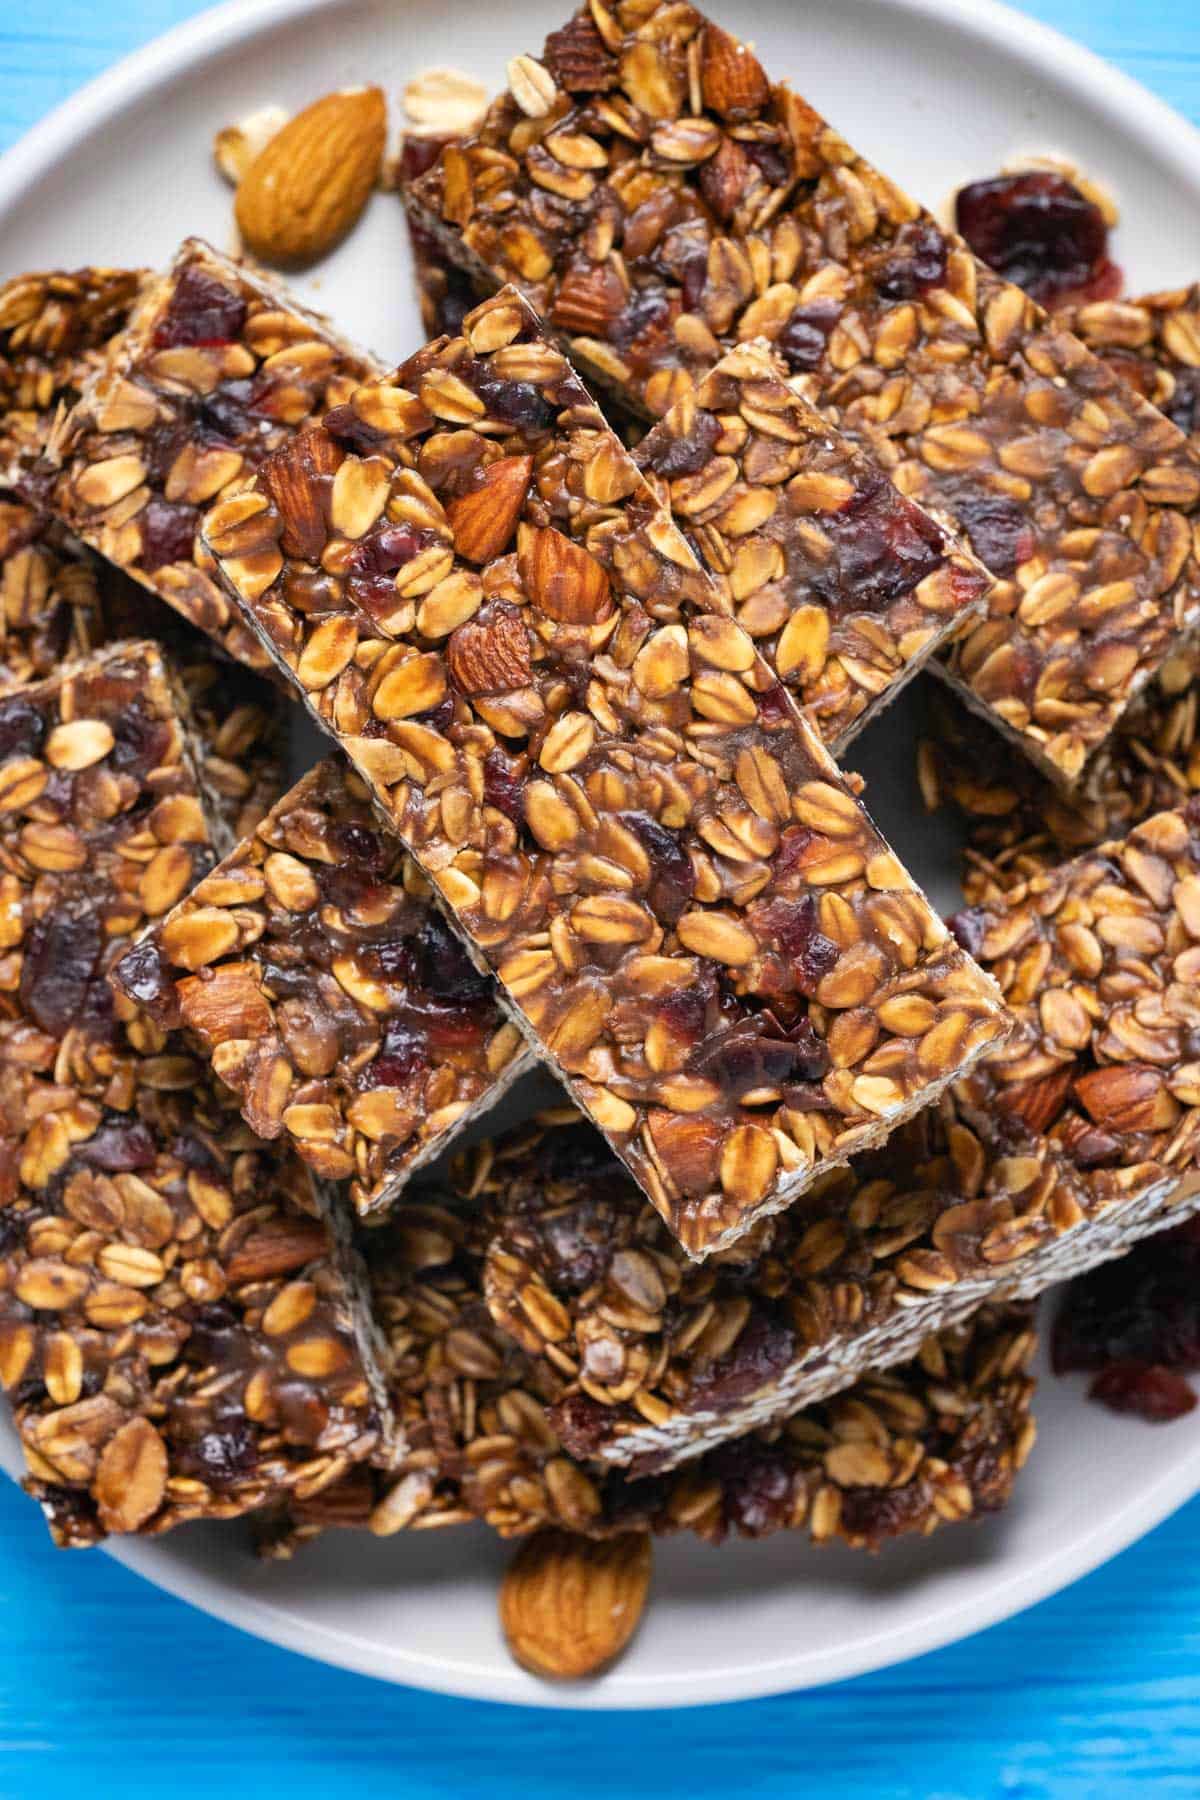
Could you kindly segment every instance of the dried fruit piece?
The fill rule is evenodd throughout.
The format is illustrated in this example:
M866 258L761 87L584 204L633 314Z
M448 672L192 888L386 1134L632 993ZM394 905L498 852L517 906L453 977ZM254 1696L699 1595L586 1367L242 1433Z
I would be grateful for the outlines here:
M328 253L356 224L379 174L386 140L386 106L381 88L367 87L328 94L291 118L250 164L239 184L235 205L236 220L247 248L272 266L305 265Z
M541 1532L521 1546L505 1574L500 1593L500 1621L513 1656L527 1671L547 1679L582 1679L609 1666L626 1647L640 1620L647 1594L652 1566L652 1542L646 1534L630 1534L597 1543L560 1531Z
M1113 298L1121 286L1121 274L1108 257L1108 227L1099 207L1063 174L1043 168L1008 173L964 186L955 196L956 226L979 258L1050 308Z

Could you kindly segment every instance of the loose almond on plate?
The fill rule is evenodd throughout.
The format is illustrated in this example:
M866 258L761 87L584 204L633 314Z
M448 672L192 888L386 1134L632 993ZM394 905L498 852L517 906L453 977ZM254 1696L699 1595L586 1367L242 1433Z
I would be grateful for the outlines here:
M563 1531L544 1531L524 1543L509 1567L500 1594L500 1617L505 1636L516 1660L530 1672L549 1679L579 1679L596 1673L612 1662L628 1644L642 1616L651 1572L652 1550L649 1536L634 1532L596 1543Z
M246 247L269 265L292 266L312 263L330 251L356 224L379 173L386 140L386 107L382 90L375 86L330 93L299 113L279 130L250 165L238 186L235 205L237 223Z

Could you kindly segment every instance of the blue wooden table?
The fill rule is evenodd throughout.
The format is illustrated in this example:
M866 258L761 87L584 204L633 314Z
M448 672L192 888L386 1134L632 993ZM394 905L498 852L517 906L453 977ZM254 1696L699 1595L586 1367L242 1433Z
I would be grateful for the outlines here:
M21 1497L0 1480L0 1799L161 1800L165 1796L420 1800L486 1794L493 1800L556 1800L576 1790L640 1800L663 1794L837 1795L839 1800L1119 1800L1124 1794L1193 1800L1200 1792L1200 1500L1076 1588L969 1642L891 1672L816 1693L674 1715L579 1715L515 1710L432 1697L328 1670L241 1636L164 1597L104 1557L54 1554ZM195 0L0 0L0 148L117 57L199 9ZM1200 16L1196 0L1027 0L1027 9L1117 62L1191 117L1200 121Z

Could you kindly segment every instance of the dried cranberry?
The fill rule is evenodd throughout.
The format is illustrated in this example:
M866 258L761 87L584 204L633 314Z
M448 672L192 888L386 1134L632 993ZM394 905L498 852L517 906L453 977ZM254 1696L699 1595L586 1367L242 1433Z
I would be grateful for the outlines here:
M1059 1309L1052 1334L1052 1359L1056 1373L1080 1370L1095 1371L1111 1363L1146 1362L1179 1370L1200 1369L1200 1236L1186 1228L1146 1238L1121 1261L1105 1264L1069 1285Z
M826 298L799 305L793 311L776 340L777 347L793 371L809 371L818 368L824 356L828 341L840 317L841 305L837 300Z
M717 1082L725 1094L737 1102L758 1089L783 1087L793 1082L820 1081L829 1069L829 1055L807 1020L802 1021L802 1035L797 1039L770 1036L759 1029L756 1021L747 1020L701 1044L691 1058L689 1067L696 1073Z
M792 1477L785 1449L748 1437L720 1447L706 1462L706 1470L719 1482L723 1498L726 1523L747 1537L756 1538L785 1527L791 1519Z
M227 1489L254 1472L258 1461L257 1443L252 1425L247 1420L235 1418L218 1428L206 1432L192 1444L184 1446L179 1455L180 1469L214 1489Z
M795 1334L790 1324L780 1315L758 1312L752 1316L729 1352L694 1377L693 1391L697 1400L719 1412L729 1410L741 1400L767 1386L791 1360L795 1350Z
M255 389L249 380L229 382L194 403L194 416L198 425L223 441L234 444L246 441L264 429L265 421L253 417L251 411L255 398Z
M1009 497L979 489L959 491L954 500L955 516L967 532L973 549L992 574L1002 578L1011 577L1020 565L1034 554L1036 542L1027 511Z
M141 536L140 566L147 575L174 563L190 563L193 558L195 536L199 522L199 513L196 508L181 502L169 502L157 496L152 496L137 517Z
M899 1488L849 1488L841 1496L840 1522L845 1531L874 1545L899 1535L916 1523L926 1509L928 1497L924 1482L911 1481Z
M423 1032L414 1029L410 1021L394 1019L389 1022L380 1054L363 1070L362 1079L365 1085L402 1087L415 1076L424 1074L428 1067L427 1041Z
M18 695L0 700L0 760L21 756L38 756L47 730L44 714L28 700Z
M101 1125L91 1137L78 1147L77 1154L80 1160L90 1166L111 1173L131 1171L152 1166L156 1159L155 1141L148 1129L139 1121L131 1119L115 1119Z
M388 524L364 539L348 559L348 589L352 598L371 615L388 613L397 603L394 576L396 572L438 541L435 533L425 528L404 524Z
M439 999L460 1005L486 1002L491 996L491 982L475 968L463 947L439 913L431 912L426 917L419 930L406 944L411 972L410 979L425 992Z
M193 267L185 270L177 282L169 305L154 333L154 347L160 349L182 346L216 345L234 342L240 335L246 319L247 305L241 297L205 271Z
M198 1172L215 1172L219 1166L214 1149L201 1137L191 1132L177 1134L171 1142L171 1155L185 1167Z
M149 935L122 956L120 969L122 990L161 1022L169 1024L177 1022L177 1005L174 981L155 938Z
M962 188L956 198L956 225L972 249L987 264L1045 304L1113 297L1119 286L1119 273L1108 259L1107 228L1099 208L1062 175L1047 171L1031 171L979 181Z
M163 721L149 716L140 698L122 712L113 725L114 742L108 757L110 767L119 773L127 773L139 778L148 774L161 763L170 733Z
M361 542L348 560L348 571L355 576L372 577L380 575L392 575L438 541L436 533L426 528L405 524L387 524Z
M798 901L777 897L754 911L755 929L761 941L782 953L793 975L795 989L810 997L815 994L821 980L835 966L840 953L837 945L818 926L818 909L815 896L808 894Z
M335 842L348 861L356 865L355 873L368 872L373 875L379 875L391 859L391 855L378 832L367 826L356 823L340 825L335 831Z
M709 1005L716 985L711 980L707 982L701 981L671 991L657 1003L655 1010L658 1017L668 1028L685 1041L696 1043L704 1036Z
M706 284L708 263L706 254L702 253L689 257L683 267L680 279L681 295L681 303L684 310L689 312L696 311L699 307Z
M172 466L181 453L190 445L193 435L191 420L180 418L157 422L147 431L143 440L143 460L150 485L161 488L166 481Z
M105 936L99 919L91 909L54 909L36 923L25 946L20 979L20 1000L23 1009L42 1030L57 1037L97 1012L96 993L101 993L100 1006L109 998L99 975Z
M614 321L607 335L614 342L623 348L665 333L670 323L671 305L666 293L658 286L634 289L621 312Z
M486 803L495 808L516 825L524 822L524 798L527 776L520 762L512 760L501 749L494 749L484 758L484 798Z
M903 226L897 234L889 253L877 270L876 287L885 298L896 300L917 299L944 280L949 250L945 237L932 221L918 221Z
M677 437L660 428L651 433L639 448L637 459L642 467L671 480L698 472L705 467L711 458L713 447L722 434L723 428L716 414L697 409L691 427L686 436Z
M986 932L986 914L982 908L965 908L947 920L948 927L962 950L972 957L978 958L981 954Z
M456 711L454 695L448 692L435 706L421 713L412 715L441 736L445 736L454 722Z
M502 420L523 431L544 432L552 426L556 415L555 408L532 383L504 379L494 374L485 366L480 366L473 372L472 383L491 417Z
M612 1214L601 1198L592 1198L547 1213L539 1223L538 1236L553 1286L577 1293L599 1281L606 1273L614 1251Z
M822 515L822 524L835 547L836 557L813 575L812 584L832 607L845 612L878 610L901 598L943 563L944 537L936 523L895 489L881 472L873 469L859 479L854 493L838 510Z
M1174 371L1174 391L1163 407L1166 415L1181 429L1190 435L1200 433L1200 367L1181 367Z
M1136 1416L1148 1422L1159 1423L1171 1422L1193 1410L1196 1404L1196 1395L1182 1376L1162 1366L1132 1362L1112 1364L1095 1377L1089 1388L1089 1398L1099 1401L1114 1412Z
M765 728L771 730L793 726L793 708L786 689L782 683L776 681L760 692L758 700L758 721Z
M673 924L687 908L695 892L695 875L690 859L676 835L646 813L623 814L623 821L635 834L648 853L651 871L648 899L656 917Z
M550 1410L550 1422L564 1449L569 1455L586 1460L593 1456L608 1434L611 1418L611 1408L582 1393L570 1394Z
M786 186L790 182L791 170L787 157L781 147L773 142L751 140L742 145L744 152L761 173L769 186L776 189Z

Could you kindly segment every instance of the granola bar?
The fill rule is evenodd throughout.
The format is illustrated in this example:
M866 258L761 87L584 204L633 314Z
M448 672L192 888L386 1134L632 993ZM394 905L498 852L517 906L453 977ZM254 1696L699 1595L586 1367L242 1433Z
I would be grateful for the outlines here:
M370 384L267 462L254 485L210 513L204 534L232 594L321 722L341 743L467 939L497 975L517 1020L618 1149L691 1255L706 1256L803 1192L824 1166L877 1142L1006 1031L990 987L958 950L719 594L562 357L511 289L468 314L462 337L434 342L384 383Z
M37 272L21 275L0 286L0 477L10 486L31 468L43 449L58 407L74 402L97 364L103 346L126 322L147 276L141 271L89 267L74 271Z
M358 1456L389 1453L386 1411L352 1253L337 1237L328 1201L310 1177L255 1140L198 1059L136 1009L116 1005L106 977L116 955L213 863L200 786L160 651L152 644L120 643L53 679L0 697L0 994L0 1381L11 1398L32 1482L60 1543L88 1543L106 1531L159 1530L193 1516L231 1516L291 1489L339 1479Z
M714 1543L733 1532L758 1539L781 1529L807 1529L816 1544L837 1541L874 1549L887 1539L999 1509L1034 1441L1029 1366L1035 1341L1027 1308L984 1309L967 1324L925 1343L911 1365L866 1377L855 1387L768 1430L722 1446L671 1477L639 1479L580 1462L563 1452L550 1417L565 1380L547 1361L529 1358L489 1317L480 1289L488 1216L433 1191L401 1202L390 1224L370 1237L368 1256L374 1304L390 1353L390 1390L410 1447L395 1471L385 1474L364 1466L307 1500L290 1501L266 1520L259 1544L270 1556L283 1557L332 1526L359 1527L385 1537L403 1529L432 1529L481 1518L507 1538L555 1525L595 1538L637 1528L663 1533L687 1529Z
M363 1216L388 1207L412 1172L441 1152L456 1132L533 1064L519 1032L499 1011L491 981L478 973L432 901L428 886L396 841L380 833L362 782L332 758L312 771L274 806L255 832L184 898L157 930L118 963L113 977L125 994L166 1023L182 1023L210 1057L217 1074L238 1096L246 1122L264 1139L285 1135L319 1176L350 1180L353 1204Z
M832 754L837 755L934 654L981 613L991 582L978 564L949 545L933 519L899 493L877 467L847 445L810 406L791 390L762 350L747 348L725 355L638 445L635 458L642 471L661 481L674 516L687 533L731 611L775 672L794 693Z
M1052 779L1069 786L1181 630L1200 619L1192 527L1200 501L1200 460L1183 435L1018 289L995 276L783 85L773 86L751 52L689 5L593 2L547 40L542 62L519 56L483 127L406 188L418 224L479 281L515 283L546 316L580 368L653 417L667 412L731 345L765 337L806 396L869 450L902 490L962 529L996 580L987 620L965 633L939 668Z
M46 455L26 484L34 497L82 538L217 640L230 654L257 667L265 666L260 650L231 610L195 540L202 507L242 480L312 414L319 413L381 369L371 357L338 338L324 320L296 304L279 286L229 260L196 238L183 243L168 274L149 283L125 331L113 338L77 405L52 435Z
M355 1257L337 1237L328 1202L306 1169L256 1140L197 1060L169 1041L156 1054L130 1055L127 1043L114 1044L110 1084L94 1097L59 1066L31 1067L0 1052L0 1380L11 1402L34 1493L60 1546L86 1546L108 1533L156 1533L193 1518L230 1518L294 1492L306 1495L341 1479L357 1459L390 1454L386 1404Z
M1100 1193L1126 1197L1155 1191L1173 1205L1200 1196L1200 804L1195 799L1179 810L1156 814L1127 835L1022 884L1002 901L965 911L954 927L993 970L1017 1021L1011 1040L959 1084L959 1102L972 1121L1012 1142L1050 1143L1079 1173L1081 1184Z
M796 694L831 753L837 756L940 648L982 611L991 582L981 566L948 541L931 516L912 503L786 384L763 349L749 346L728 354L647 433L614 425L651 481L660 483L666 500L735 616L771 667ZM409 220L418 288L429 333L457 330L475 299L466 277L440 256L424 228Z

